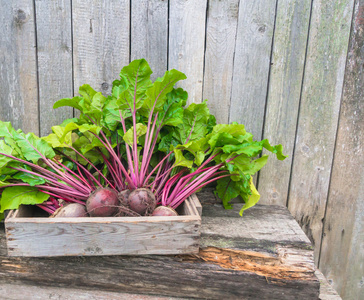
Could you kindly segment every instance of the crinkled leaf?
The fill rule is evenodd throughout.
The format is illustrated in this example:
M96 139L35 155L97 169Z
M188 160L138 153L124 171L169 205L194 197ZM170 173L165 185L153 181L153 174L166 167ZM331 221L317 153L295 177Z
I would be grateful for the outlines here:
M82 111L82 107L79 103L82 99L82 97L78 96L76 96L72 98L65 98L61 99L54 103L53 108L54 109L61 107L68 106L75 108L81 111Z
M175 167L180 166L186 167L190 169L192 168L193 164L193 160L190 160L184 157L182 150L178 149L174 149L175 159L174 165Z
M18 209L20 205L31 205L40 204L47 200L50 196L47 194L38 191L38 189L34 187L24 186L14 186L12 187L8 187L3 190L2 195L0 201L0 211L1 213L7 210L14 209Z
M265 139L261 141L261 142L264 148L273 153L276 154L278 160L283 160L289 156L283 154L283 146L280 144L275 146L271 146L268 140L266 139Z
M245 202L244 206L242 208L239 213L242 217L244 211L249 208L253 206L258 202L260 198L260 194L259 193L256 189L252 179L252 177L249 182L250 187L251 191L251 194Z
M23 134L19 134L16 141L17 144L21 150L24 156L28 161L31 161L36 164L41 157L40 153L47 158L52 158L56 155L55 154L53 150L46 141L36 136L32 133L29 133L25 135Z
M146 95L147 97L144 102L144 107L148 109L149 113L154 107L154 111L161 110L167 98L167 94L173 90L173 86L180 80L187 79L186 75L179 71L173 69L166 72L162 78L158 78L151 87L146 90Z
M184 111L183 118L183 122L176 127L173 132L173 136L178 140L180 144L185 144L186 142L196 140L206 136L207 132L207 125L209 118L210 113L206 103L206 101L202 102L204 103L198 104L193 103L187 107Z
M15 179L17 179L29 184L32 186L43 184L47 181L44 180L44 178L38 176L25 172L19 172L12 176ZM31 169L30 167L26 166L22 167L30 171Z
M228 177L220 178L217 182L215 193L222 201L225 209L232 209L232 205L229 203L232 199L237 197L239 195L239 191L236 187L236 183L233 181Z
M124 141L129 145L132 146L134 141L134 127L131 127L125 134L123 137ZM140 123L139 122L136 126L137 144L139 142L139 138L147 132L147 126L144 125Z
M10 146L6 145L4 141L2 140L0 140L0 153L3 153L8 155L12 155L13 151L13 150ZM10 158L9 158L3 155L0 155L0 169L7 165L7 164L14 159Z
M120 73L121 81L127 83L128 88L124 91L119 94L118 101L122 108L129 107L134 112L134 105L136 109L141 107L146 97L145 91L150 87L152 83L150 79L152 72L148 64L145 59L133 60L128 66L126 66L122 69Z

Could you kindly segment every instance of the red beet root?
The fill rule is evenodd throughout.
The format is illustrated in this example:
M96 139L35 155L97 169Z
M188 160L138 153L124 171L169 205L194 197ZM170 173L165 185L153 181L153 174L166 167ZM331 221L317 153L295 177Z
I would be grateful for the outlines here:
M151 191L151 190L144 188L138 188L140 189L136 189L131 192L128 198L128 206L134 211L140 214L141 215L147 215L151 214L154 210L156 206L156 201L155 196Z
M61 207L55 211L51 217L56 217L54 218L63 217L88 217L88 216L85 205L84 205L77 203L69 203L71 204L66 204Z
M100 188L93 192L87 200L86 203L86 208L91 217L108 217L113 215L118 212L119 202L118 196L116 192L109 188Z
M178 216L178 214L173 208L165 206L159 206L153 211L152 216Z

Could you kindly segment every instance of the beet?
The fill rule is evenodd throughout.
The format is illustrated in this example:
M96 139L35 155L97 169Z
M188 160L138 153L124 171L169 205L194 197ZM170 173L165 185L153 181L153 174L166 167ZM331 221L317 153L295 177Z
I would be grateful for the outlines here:
M140 189L136 189L131 192L128 198L128 204L129 208L138 213L141 215L150 215L154 210L156 206L156 201L155 196L151 191L151 190L144 188L138 188Z
M89 197L86 202L86 208L91 217L107 217L112 216L118 212L119 202L117 192L109 188L99 188L92 193Z
M79 203L69 203L71 204L66 204L57 209L52 215L51 217L56 217L54 218L63 217L88 217L88 216L85 205L83 205Z
M173 208L166 206L159 206L153 211L152 216L178 216L178 214Z

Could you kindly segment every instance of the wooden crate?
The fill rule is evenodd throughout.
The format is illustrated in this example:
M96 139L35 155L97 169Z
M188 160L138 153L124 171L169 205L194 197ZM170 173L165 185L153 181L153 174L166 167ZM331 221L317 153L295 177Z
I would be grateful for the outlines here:
M5 221L5 226L8 252L8 256L28 256L32 257L67 256L125 255L154 254L166 255L171 254L189 254L198 253L199 247L201 220L201 205L197 197L193 195L186 200L180 210L180 215L175 217L113 217L103 218L99 217L71 218L61 218L31 217L34 206L22 206L17 210L11 211Z

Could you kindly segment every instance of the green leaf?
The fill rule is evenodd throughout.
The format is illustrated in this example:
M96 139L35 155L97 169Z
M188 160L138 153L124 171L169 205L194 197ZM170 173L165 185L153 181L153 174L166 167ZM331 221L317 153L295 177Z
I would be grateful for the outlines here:
M149 88L152 83L150 79L152 72L148 64L145 59L141 59L132 61L129 65L123 68L120 73L121 82L125 82L128 88L124 91L119 94L118 101L120 108L125 109L129 107L134 112L134 106L136 110L142 106L144 101L146 97L145 91Z
M232 199L237 197L239 195L239 191L236 187L236 183L226 176L225 178L218 179L216 188L215 193L222 201L225 209L232 209L232 205L229 203Z
M259 193L256 189L253 182L252 177L249 182L250 187L251 191L251 194L245 202L244 206L242 208L239 213L242 217L244 211L249 208L253 206L258 202L260 198L260 194Z
M12 187L8 187L3 190L2 195L0 201L0 214L6 210L14 209L18 209L20 205L31 205L40 204L47 200L50 196L47 194L38 191L38 189L34 187L24 186L16 186Z
M12 126L10 122L4 122L0 121L0 137L3 137L6 143L7 144L20 155L22 155L22 152L18 145L17 146L16 139L19 137L20 133L21 132L17 132Z
M34 135L34 133L29 133L25 135L23 134L22 134L18 136L16 142L19 147L21 150L24 156L28 161L31 161L36 164L41 157L40 153L47 158L52 158L56 155L55 154L53 150L46 141Z
M12 176L15 179L17 179L29 184L32 186L38 185L46 183L46 181L42 178L38 176L24 172L19 172ZM30 170L32 169L26 166L24 168L28 170Z
M158 118L158 124L171 126L177 126L183 123L183 114L184 112L183 107L186 103L188 96L187 92L186 92L181 88L174 89L169 93L167 95L167 99L164 104L162 109L159 113Z
M82 111L82 108L79 103L82 99L82 97L76 96L77 97L69 98L64 98L59 100L54 103L53 108L54 109L56 109L60 107L69 106L77 109L81 111Z
M207 133L207 125L210 115L209 110L207 106L206 101L202 102L204 103L198 104L193 103L187 107L184 111L182 122L174 129L173 134L174 138L178 140L180 144L184 144L188 141L193 141L205 137Z
M8 155L12 155L13 151L13 149L7 145L5 143L3 140L0 140L0 152ZM12 158L9 158L3 155L0 155L0 169L7 165L8 163L9 162L13 160Z
M182 150L178 149L174 149L175 158L174 167L181 166L187 167L187 168L191 169L193 165L193 161L185 158L182 152Z
M131 127L125 134L123 137L124 141L129 145L132 146L134 141L134 127ZM145 134L146 134L147 130L147 126L144 125L140 123L137 123L136 126L137 144L139 141L139 137L140 137Z
M283 154L283 146L280 144L275 146L271 146L268 140L266 139L265 139L261 141L261 142L264 148L273 153L276 154L278 160L283 160L289 156Z
M173 90L173 86L179 81L187 78L185 74L174 69L166 71L166 72L162 78L158 78L151 87L146 90L146 94L147 98L144 102L144 107L148 109L150 113L155 105L154 111L157 111L161 109L167 99L167 94Z
M87 84L85 84L79 87L79 93L82 97L84 102L84 106L86 103L89 107L91 105L93 97L94 97L97 92L89 85Z

